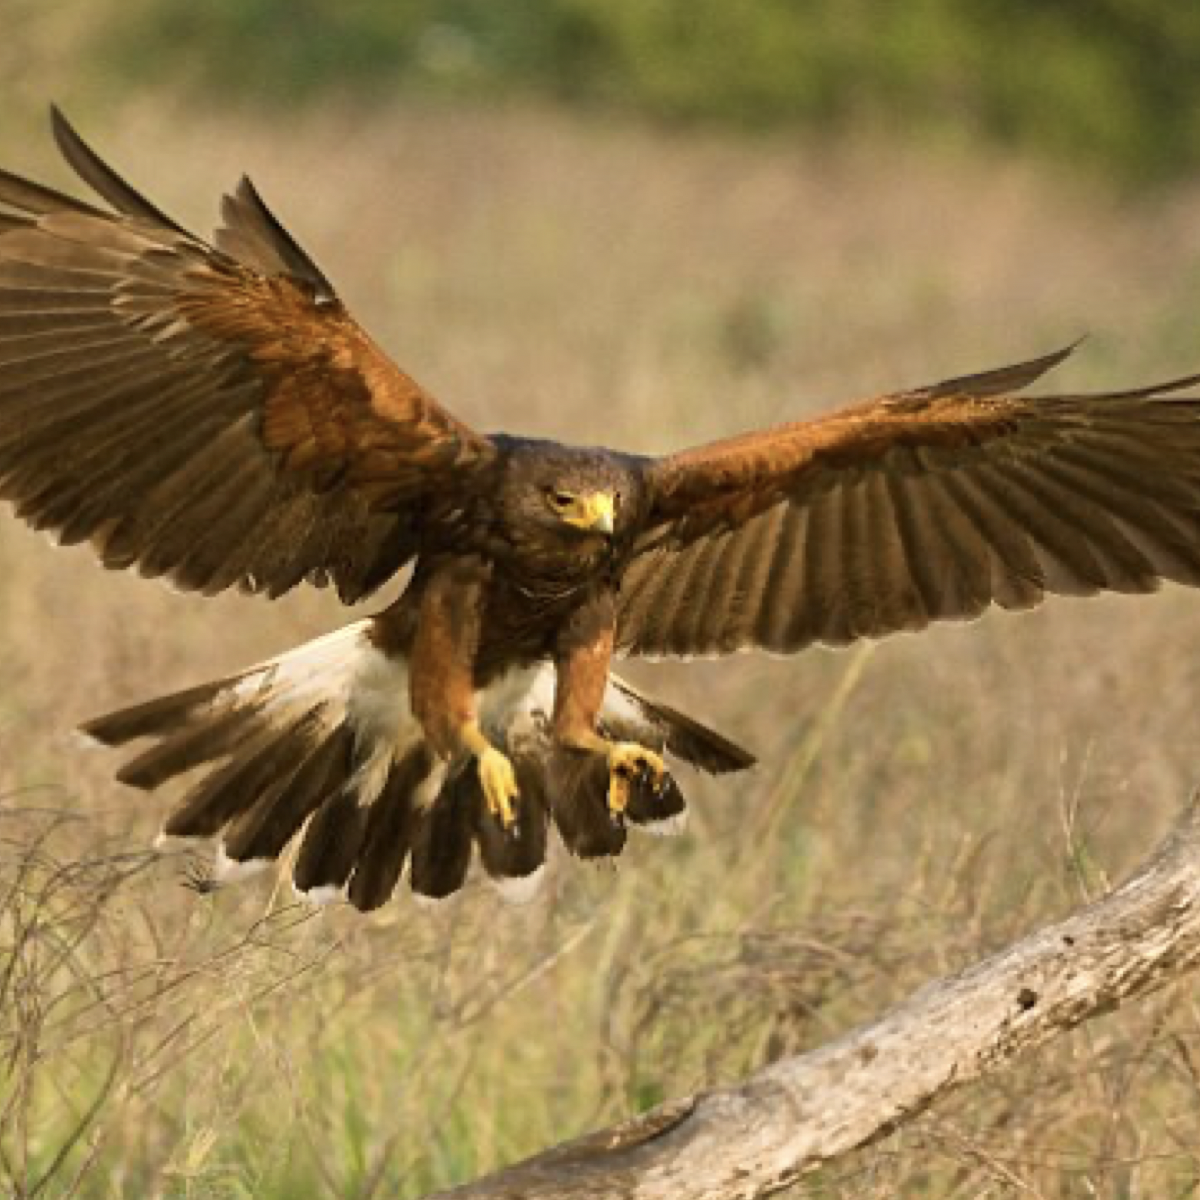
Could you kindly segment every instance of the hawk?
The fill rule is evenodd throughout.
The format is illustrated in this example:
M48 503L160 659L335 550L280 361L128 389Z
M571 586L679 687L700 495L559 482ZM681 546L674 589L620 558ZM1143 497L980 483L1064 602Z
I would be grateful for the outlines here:
M188 775L192 784L164 823L165 835L219 838L218 873L237 877L273 862L293 844L293 885L315 900L342 896L365 911L389 899L404 872L414 893L441 898L461 888L476 851L486 873L520 893L538 877L552 828L577 856L618 855L630 826L671 826L685 811L668 759L720 774L752 765L748 751L612 674L613 658L718 656L755 648L784 654L979 616L986 608L1029 609L1051 594L1154 591L1163 580L1200 584L1200 397L1186 394L1200 376L1104 395L1020 394L1070 352L882 396L824 415L656 458L473 430L395 365L348 313L328 279L273 216L247 178L222 203L222 225L208 242L188 232L126 183L54 112L53 131L67 161L106 207L0 172L0 494L26 522L66 544L88 543L102 563L209 595L233 588L274 598L303 583L334 588L345 603L360 601L404 569L411 571L400 598L374 616L231 676L95 719L83 731L107 746L145 742L117 778L145 790Z

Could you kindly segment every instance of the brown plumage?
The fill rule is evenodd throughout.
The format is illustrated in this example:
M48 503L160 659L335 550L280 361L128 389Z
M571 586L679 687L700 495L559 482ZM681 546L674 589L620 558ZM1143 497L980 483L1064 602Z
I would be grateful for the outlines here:
M104 210L0 171L0 493L23 519L67 543L89 542L103 562L209 594L230 588L276 596L305 581L358 601L411 563L408 587L387 611L238 675L97 719L86 730L106 744L150 743L118 776L141 789L196 776L164 824L167 835L220 837L219 873L236 876L277 858L295 841L294 884L311 896L343 895L363 910L387 901L405 872L413 891L438 898L461 888L476 852L487 874L525 887L545 861L551 828L577 856L618 855L630 825L673 824L685 806L662 755L717 773L750 766L748 753L684 715L639 694L610 673L612 655L715 655L756 647L785 653L977 616L990 606L1029 609L1050 593L1151 592L1163 579L1200 583L1200 399L1188 394L1198 377L1107 395L1019 395L1068 353L870 400L818 419L732 438L660 459L473 432L391 362L349 316L327 279L273 217L247 179L222 204L223 224L210 244L179 227L102 163L56 112L53 130L68 161L109 207Z

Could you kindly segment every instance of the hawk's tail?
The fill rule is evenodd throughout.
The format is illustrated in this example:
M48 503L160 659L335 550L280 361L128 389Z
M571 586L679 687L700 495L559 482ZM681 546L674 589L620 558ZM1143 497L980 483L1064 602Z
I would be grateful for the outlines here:
M556 748L546 732L554 682L549 666L511 674L480 697L484 731L513 761L519 785L518 830L506 834L488 813L473 762L445 765L435 759L409 709L407 663L378 649L368 637L370 622L364 620L241 673L100 717L83 726L83 733L110 747L145 739L151 744L118 771L120 781L149 791L179 776L193 776L192 786L172 810L162 830L165 836L218 838L217 877L238 878L270 865L297 839L291 870L295 888L317 901L343 895L360 910L373 909L390 898L407 864L409 885L418 894L441 899L462 887L476 847L484 870L513 894L530 893L546 857L551 825L571 852L584 857L620 854L627 832L608 813L605 759ZM720 735L612 677L601 716L601 732L616 739L635 741L712 773L745 769L754 757ZM672 777L661 791L635 790L625 814L631 824L669 832L685 816L685 801Z

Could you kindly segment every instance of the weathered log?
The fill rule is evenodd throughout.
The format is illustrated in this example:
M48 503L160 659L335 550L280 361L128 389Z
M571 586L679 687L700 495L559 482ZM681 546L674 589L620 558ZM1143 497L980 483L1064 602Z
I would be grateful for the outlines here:
M879 1018L811 1051L779 1061L737 1085L711 1090L668 1103L638 1118L554 1148L473 1183L437 1195L445 1200L667 1200L747 1200L776 1192L817 1167L883 1137L959 1085L996 1070L1024 1050L1047 1043L1084 1022L1161 988L1200 962L1200 807L1194 799L1171 835L1130 879L1106 896L959 973L931 982Z

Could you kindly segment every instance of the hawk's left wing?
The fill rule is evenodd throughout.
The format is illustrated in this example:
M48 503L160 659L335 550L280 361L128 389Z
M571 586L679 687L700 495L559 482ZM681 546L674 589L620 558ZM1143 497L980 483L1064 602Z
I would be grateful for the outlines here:
M1010 609L1030 609L1050 594L1153 591L1164 579L1200 585L1200 399L1177 394L1200 383L1200 375L1118 394L1029 397L1013 396L1067 356L1068 349L1031 362L872 400L815 420L736 437L657 460L647 471L654 506L638 552L622 582L617 644L625 653L655 656L713 656L751 647L791 653L813 643L840 645L946 620L973 618L993 604Z

